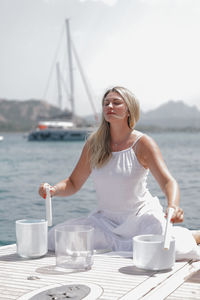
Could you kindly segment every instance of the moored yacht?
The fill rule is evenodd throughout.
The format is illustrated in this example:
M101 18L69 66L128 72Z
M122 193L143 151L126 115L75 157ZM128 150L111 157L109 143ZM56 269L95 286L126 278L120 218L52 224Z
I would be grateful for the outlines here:
M72 57L72 50L77 63L80 74L88 97L93 110L96 122L97 124L98 120L97 114L94 107L93 100L88 87L84 73L82 68L76 51L71 39L70 32L69 21L67 18L65 22L66 26L67 40L68 51L67 51L69 71L69 86L68 95L69 101L71 105L71 109L70 118L65 117L64 119L62 118L63 121L59 120L40 121L38 124L36 129L32 131L28 134L28 140L31 141L70 141L85 140L90 133L92 132L93 128L91 127L84 127L77 124L75 114L75 107L74 86L73 69L74 69ZM63 82L63 78L61 75L60 66L57 61L56 68L57 79L58 95L59 103L61 104L62 97L61 86L61 82Z
M92 128L88 127L77 127L71 122L49 121L45 121L43 122L39 122L36 130L30 132L28 138L29 141L78 141L85 140L92 130Z

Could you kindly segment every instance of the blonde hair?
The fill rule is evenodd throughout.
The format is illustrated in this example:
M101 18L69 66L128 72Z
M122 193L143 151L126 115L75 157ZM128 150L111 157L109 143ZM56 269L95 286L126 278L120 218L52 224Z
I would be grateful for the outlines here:
M97 167L97 168L101 167L110 159L112 155L112 151L110 145L110 124L106 121L102 111L102 118L101 123L97 131L90 136L88 140L88 148L90 155L90 162L92 168ZM102 101L102 107L104 102L105 97L111 92L115 92L119 94L124 100L127 106L129 114L128 120L128 124L129 128L134 129L135 123L139 120L140 112L139 102L131 92L127 89L123 87L117 86L107 90L104 95Z

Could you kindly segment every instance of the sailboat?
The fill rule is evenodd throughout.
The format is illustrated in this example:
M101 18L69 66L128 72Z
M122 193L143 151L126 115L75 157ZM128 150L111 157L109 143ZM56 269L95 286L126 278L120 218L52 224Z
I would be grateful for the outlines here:
M28 135L28 141L51 141L49 140L57 141L70 141L85 140L90 133L94 129L91 127L78 127L76 123L75 113L75 109L74 84L73 70L72 51L74 55L79 69L79 70L86 92L93 110L96 122L97 124L98 119L90 92L88 87L87 82L76 51L71 39L70 32L70 28L69 19L66 19L65 21L67 37L67 43L68 49L67 49L69 69L69 86L70 90L69 95L69 99L71 106L71 116L70 120L65 121L61 120L44 121L40 121L37 126L36 130L31 131ZM58 98L61 98L60 71L59 63L56 64L58 93Z

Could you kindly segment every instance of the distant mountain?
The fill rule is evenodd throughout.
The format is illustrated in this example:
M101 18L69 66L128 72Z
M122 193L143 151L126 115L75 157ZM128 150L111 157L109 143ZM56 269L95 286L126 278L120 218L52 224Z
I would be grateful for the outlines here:
M169 130L176 129L178 130L183 129L187 129L191 128L196 129L200 129L200 112L196 106L191 106L187 105L182 101L169 101L163 104L157 108L153 110L146 112L147 113L142 112L141 117L137 125L139 127L145 127Z
M44 101L37 100L33 99L24 101L8 100L0 99L0 132L7 131L28 131L31 129L36 127L38 121L43 120L57 119L60 120L66 120L71 118L71 113L68 111L63 111L56 107ZM76 118L81 123L85 121L80 118Z
M0 132L7 131L28 131L36 127L39 120L69 120L72 114L68 111L63 111L56 107L44 101L37 100L33 99L24 101L8 100L0 99ZM200 111L194 106L187 105L182 101L169 101L155 109L147 112L141 112L141 116L139 121L136 125L136 128L142 130L154 131L175 130L200 130ZM83 118L77 116L76 119L77 123L81 126L91 125L95 123L94 116L88 116ZM99 114L99 121L101 118L101 114Z
M161 105L157 108L153 110L146 112L141 111L140 121L136 124L136 128L139 130L155 131L190 130L200 130L200 112L196 106L191 106L187 105L182 101L173 101L171 100ZM91 116L87 116L86 119L90 122L92 122L94 118ZM101 114L99 114L99 119L101 119Z

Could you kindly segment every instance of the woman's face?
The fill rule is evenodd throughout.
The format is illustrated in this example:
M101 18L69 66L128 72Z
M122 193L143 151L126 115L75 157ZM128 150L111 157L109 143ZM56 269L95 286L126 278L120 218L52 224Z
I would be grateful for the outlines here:
M111 92L104 98L103 105L103 113L104 117L107 122L111 122L115 120L127 120L129 114L128 111L127 105L122 97L116 92Z

